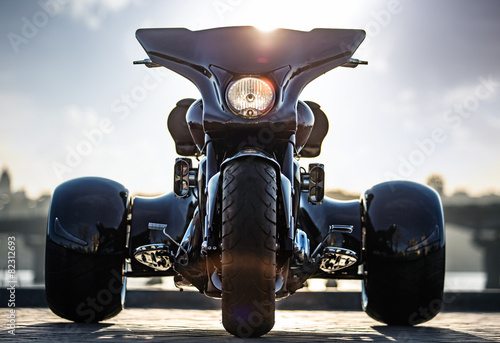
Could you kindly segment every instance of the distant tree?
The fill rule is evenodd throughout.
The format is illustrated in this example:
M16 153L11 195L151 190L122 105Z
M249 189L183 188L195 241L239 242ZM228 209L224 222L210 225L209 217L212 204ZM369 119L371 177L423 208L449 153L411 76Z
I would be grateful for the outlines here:
M437 191L440 196L444 196L444 188L445 184L444 177L439 174L431 174L427 179L426 184L428 185Z

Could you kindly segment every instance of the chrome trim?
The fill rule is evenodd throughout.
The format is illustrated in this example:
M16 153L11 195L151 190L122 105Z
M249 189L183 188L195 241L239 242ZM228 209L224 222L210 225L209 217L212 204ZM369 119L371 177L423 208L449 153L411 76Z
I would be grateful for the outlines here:
M207 196L205 216L205 238L209 238L212 228L216 206L216 202L221 173L217 172L208 182L206 189Z
M162 231L166 229L168 225L167 224L157 223L149 222L148 225L148 229L151 230L158 230Z
M352 233L354 227L353 225L337 224L333 224L329 226L329 232L322 242L318 245L311 256L315 259L325 244L327 240L329 235L334 232L348 233Z
M187 255L187 252L184 247L180 244L174 239L166 232L167 226L167 224L155 223L150 222L149 224L148 222L148 229L162 231L165 236L166 236L176 245Z
M282 288L284 284L284 279L281 273L280 272L277 276L275 284L275 292L279 292Z
M321 262L319 268L323 271L327 273L333 273L339 270L347 268L351 266L357 262L358 258L356 252L348 249L335 247L325 247L322 254L321 258Z
M351 59L347 62L339 66L343 67L354 68L355 68L359 65L368 65L368 61L358 60L360 59L349 58Z
M301 173L301 188L300 188L302 192L308 192L309 190L309 182L310 184L309 178L309 174L307 173Z
M171 254L168 246L164 244L149 244L151 245L146 245L136 248L133 254L134 257L138 262L158 271L165 271L169 270L172 266L173 258Z
M282 196L285 213L286 226L288 230L288 232L293 233L294 226L294 221L292 207L292 185L289 179L285 175L281 174L280 175ZM294 237L289 237L292 238Z
M296 265L301 265L305 262L309 260L310 256L310 242L308 238L306 233L300 229L297 229L295 237L294 246L295 253L294 253Z
M329 231L332 232L337 232L348 233L352 233L354 226L352 225L335 225L335 224L329 226Z
M122 307L124 306L126 297L127 280L127 276L125 276L127 273L128 267L128 263L124 263L123 276L123 284L120 295Z
M213 271L215 272L211 275L211 280L214 287L215 287L219 290L222 291L222 282L221 278L217 273L217 271Z
M207 241L203 241L201 245L201 253L205 256L207 255L208 247L208 243Z
M140 64L147 66L145 67L152 68L161 67L161 65L157 63L151 61L151 59L145 59L141 60L133 61L133 64L136 65L142 65Z

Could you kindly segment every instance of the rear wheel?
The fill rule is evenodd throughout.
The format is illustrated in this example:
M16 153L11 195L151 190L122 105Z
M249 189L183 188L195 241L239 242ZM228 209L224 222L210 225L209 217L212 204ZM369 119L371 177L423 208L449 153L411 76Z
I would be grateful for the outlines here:
M445 250L442 246L432 253L415 260L392 260L374 257L367 261L367 275L363 283L363 306L365 311L370 317L390 325L415 325L428 321L438 314L442 306L445 266Z
M46 240L45 285L46 300L49 307L56 315L71 321L93 323L113 317L122 310L125 293L125 284L124 269L127 229L127 215L129 204L128 191L120 183L101 178L78 178L64 183L57 187L53 194L49 214Z
M440 310L442 305L445 269L445 241L444 222L441 202L437 193L429 187L406 181L392 181L377 185L366 191L363 200L363 219L366 231L365 240L365 253L364 270L366 274L363 284L363 307L367 314L377 320L390 325L416 325L432 319Z
M225 328L228 332L239 337L258 337L270 331L274 324L275 301L276 259L276 214L277 192L276 171L270 163L258 158L240 158L228 163L224 170L222 196L222 245L222 321Z
M46 297L49 308L60 317L76 322L95 323L112 317L118 314L123 308L125 289L123 273L124 259L122 255L102 254L93 254L78 252L60 245L48 238L46 248Z

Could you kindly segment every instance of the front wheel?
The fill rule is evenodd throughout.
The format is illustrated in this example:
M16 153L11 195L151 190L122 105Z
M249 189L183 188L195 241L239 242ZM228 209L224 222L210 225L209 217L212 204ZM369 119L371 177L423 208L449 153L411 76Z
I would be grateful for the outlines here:
M240 158L228 163L223 172L222 204L222 322L228 332L239 337L258 337L270 331L274 324L275 301L276 259L276 214L277 192L276 170L269 162L258 158Z

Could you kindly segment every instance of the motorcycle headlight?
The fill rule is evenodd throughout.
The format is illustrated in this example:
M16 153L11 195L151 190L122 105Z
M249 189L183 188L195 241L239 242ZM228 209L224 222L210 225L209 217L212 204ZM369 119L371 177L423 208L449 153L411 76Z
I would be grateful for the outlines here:
M233 112L238 115L245 118L251 119L260 117L266 114L272 107L275 98L273 86L268 81L253 77L245 77L230 84L228 88L226 96L228 104Z

